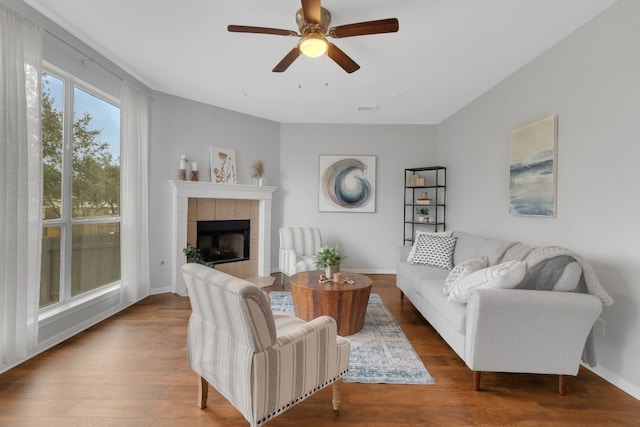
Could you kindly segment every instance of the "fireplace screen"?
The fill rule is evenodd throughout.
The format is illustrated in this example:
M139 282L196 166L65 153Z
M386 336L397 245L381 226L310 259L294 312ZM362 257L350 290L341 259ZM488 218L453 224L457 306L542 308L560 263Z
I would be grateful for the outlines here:
M216 264L249 260L250 256L250 220L217 220L213 221L197 221L197 247L205 261L212 262Z

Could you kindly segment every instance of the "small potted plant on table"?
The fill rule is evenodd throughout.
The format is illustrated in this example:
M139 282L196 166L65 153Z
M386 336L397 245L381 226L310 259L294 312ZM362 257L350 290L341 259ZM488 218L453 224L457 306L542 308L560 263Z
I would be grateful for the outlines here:
M333 274L340 271L340 263L346 256L339 251L337 247L330 247L326 246L322 247L315 257L315 262L317 267L324 270L324 274L326 278L331 279L333 276Z

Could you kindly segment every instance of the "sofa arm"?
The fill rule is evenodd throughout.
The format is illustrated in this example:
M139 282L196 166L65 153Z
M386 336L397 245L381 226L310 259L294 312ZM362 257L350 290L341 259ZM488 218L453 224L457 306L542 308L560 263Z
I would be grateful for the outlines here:
M467 309L465 346L465 363L474 371L510 372L575 375L578 371L582 353L589 333L602 310L602 302L594 295L565 292L522 290L484 289L471 293Z
M346 373L348 368L350 349L350 342L346 339L337 335L337 325L335 320L328 316L320 316L307 322L292 316L275 314L280 319L276 321L277 331L277 337L273 346L266 351L264 355L256 356L256 360L261 359L266 355L271 360L279 366L296 366L300 376L301 385L307 393L313 389L319 389L335 381ZM290 370L279 370L279 374L283 377L277 382L281 384L285 381L292 381L292 375ZM269 363L264 363L264 370L270 367ZM256 366L262 366L262 364L256 362Z
M396 264L402 262L406 261L411 250L412 246L400 246L397 248L396 255Z
M288 276L290 276L296 273L297 255L295 251L290 249L279 248L279 270Z
M337 342L337 325L335 320L329 316L320 316L307 322L290 315L274 314L274 318L279 315L279 319L276 322L276 341L273 348L280 349L284 347L293 345L306 339L311 335L317 335L322 338L313 338L319 342L320 347L335 347ZM286 318L292 319L289 323L281 320Z

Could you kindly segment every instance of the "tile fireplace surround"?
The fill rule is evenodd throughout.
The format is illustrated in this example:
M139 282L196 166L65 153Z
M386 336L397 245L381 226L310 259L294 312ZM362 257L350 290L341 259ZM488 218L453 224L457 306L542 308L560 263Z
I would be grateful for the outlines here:
M257 219L255 213L247 213L247 218L258 221L257 234L257 239L254 238L255 233L252 229L251 245L257 244L257 276L262 277L270 276L271 219L271 210L272 196L277 187L236 184L217 184L199 181L198 182L170 180L169 184L172 192L172 291L180 295L186 295L186 288L179 268L187 261L183 251L188 241L188 222L195 219L195 212L189 212L189 206L193 208L197 206L212 205L205 200L195 203L195 199L220 199L220 210L228 212L221 214L225 217L216 219L231 219L230 206L234 205L252 211L256 203L246 203L246 201L257 201ZM232 273L232 267L221 264L220 270ZM256 254L256 247L251 249L252 254Z

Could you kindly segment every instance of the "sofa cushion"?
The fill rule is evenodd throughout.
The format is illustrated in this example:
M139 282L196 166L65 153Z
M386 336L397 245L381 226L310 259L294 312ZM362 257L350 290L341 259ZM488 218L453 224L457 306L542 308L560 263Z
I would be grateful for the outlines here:
M522 261L517 261L513 260L479 270L467 276L453 286L449 295L449 301L461 304L466 304L469 296L473 290L485 288L510 289L514 288L524 279L526 272L526 263Z
M423 265L450 270L453 266L453 253L456 242L456 238L451 236L438 236L430 234L422 234L417 237L415 251L410 263L415 264Z
M447 303L447 296L442 294L442 282L443 278L435 279L434 276L425 275L417 282L417 293L428 303L429 309L437 313L428 313L426 317L429 321L433 315L444 320L459 333L465 334L466 324L466 317L467 305ZM412 266L410 267L426 269L430 267L418 266ZM447 273L445 270L432 268L438 271ZM424 306L418 302L417 305Z
M401 277L405 283L409 283L413 286L417 286L420 281L424 279L431 279L439 281L441 290L443 280L447 277L448 271L438 268L420 265L415 265L408 262L400 262L397 266L397 277Z
M414 305L428 320L435 316L444 320L448 323L459 333L464 334L466 325L466 305L456 304L451 304L447 302L447 296L442 294L442 286L443 280L447 277L448 271L443 269L433 267L418 265L413 265L407 262L400 262L397 266L397 277L402 279L403 283L409 284L418 296L419 300L411 300Z
M466 232L454 231L453 236L458 238L454 254L454 266L466 260L483 256L487 256L489 261L489 265L495 265L500 253L510 242L487 238Z
M444 295L449 295L452 287L458 282L470 274L481 269L488 267L488 258L484 255L483 257L470 259L456 265L454 267L444 281L443 292Z

